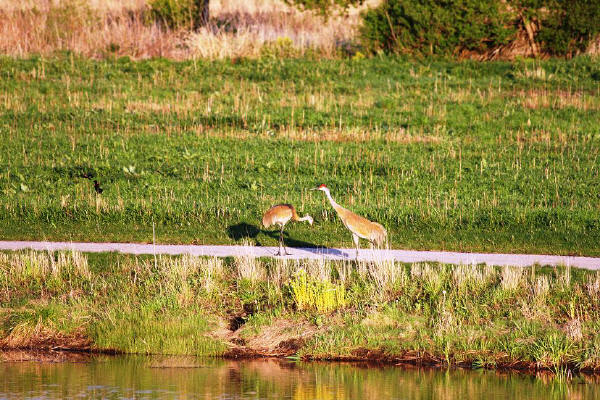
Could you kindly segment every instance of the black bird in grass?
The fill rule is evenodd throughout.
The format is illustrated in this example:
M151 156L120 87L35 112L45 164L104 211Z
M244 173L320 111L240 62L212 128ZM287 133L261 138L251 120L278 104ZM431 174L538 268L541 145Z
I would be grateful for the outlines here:
M96 193L101 194L103 192L103 188L101 188L100 183L96 180L94 180L94 188L96 192Z

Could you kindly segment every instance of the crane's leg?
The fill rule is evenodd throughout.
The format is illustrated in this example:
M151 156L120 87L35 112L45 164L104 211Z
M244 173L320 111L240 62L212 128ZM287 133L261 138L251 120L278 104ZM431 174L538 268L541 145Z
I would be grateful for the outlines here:
M356 261L358 261L359 251L359 239L358 235L357 235L353 233L353 240L355 244L356 248Z
M280 229L279 244L278 253L274 254L277 256L281 256L282 254L283 238L283 227L282 225Z
M285 246L283 232L283 228L282 226L281 235L281 243L283 247L284 253L284 255L291 255L287 250Z
M284 236L283 234L284 226L281 226L279 240L279 250L277 254L275 254L276 256L287 255L291 255L291 254L287 252L284 241ZM283 252L282 254L282 250L283 248Z

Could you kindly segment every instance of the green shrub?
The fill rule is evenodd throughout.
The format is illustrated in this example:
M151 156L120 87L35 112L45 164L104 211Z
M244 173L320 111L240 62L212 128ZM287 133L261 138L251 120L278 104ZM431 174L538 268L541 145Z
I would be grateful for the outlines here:
M287 37L280 37L273 41L266 42L261 49L261 57L266 58L280 59L281 58L292 58L297 57L301 55L300 50L295 47L293 42L291 38Z
M333 11L347 10L349 6L363 4L364 0L284 0L285 3L293 5L301 9L310 10L314 10L319 12L323 15L329 15Z
M150 16L152 21L157 22L173 29L187 28L191 29L194 25L195 18L198 12L196 2L193 0L151 0L149 4L150 6Z
M536 26L535 40L545 52L554 55L571 56L585 50L600 33L600 0L518 0L510 2L510 7L500 0L423 0L416 2L409 0L385 0L381 5L363 14L364 24L361 34L365 46L373 52L382 51L389 53L429 54L449 55L465 50L483 53L494 49L516 38L517 29L525 30L525 24Z
M461 50L485 51L506 43L514 36L516 29L511 25L509 15L501 10L502 6L500 0L425 0L417 2L410 0L385 0L381 5L363 14L364 23L361 33L365 46L372 51L384 51L390 53L408 53L449 55Z
M588 47L589 43L597 37L600 33L600 1L596 0L565 0L559 1L555 0L550 2L548 7L549 11L537 13L540 21L540 30L538 36L538 41L542 43L544 50L553 55L565 55L570 56L583 51Z

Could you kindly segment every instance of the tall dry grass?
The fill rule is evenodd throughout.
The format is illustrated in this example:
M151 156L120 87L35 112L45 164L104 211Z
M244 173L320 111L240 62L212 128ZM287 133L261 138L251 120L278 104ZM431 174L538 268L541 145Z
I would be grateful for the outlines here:
M279 1L270 0L231 1L214 0L211 3L211 15L215 23L226 28L218 28L214 25L191 34L184 39L193 56L212 59L231 57L257 57L263 54L265 45L290 42L293 50L298 55L303 55L308 51L317 51L321 56L334 57L340 48L352 42L360 21L358 9L351 9L347 15L335 15L326 19L307 11L302 12ZM289 49L279 49L285 51Z
M184 51L179 46L181 40L178 33L164 29L157 25L145 23L143 10L145 6L142 2L125 1L120 9L116 1L110 1L103 5L99 2L90 2L82 0L40 1L33 4L27 1L17 6L18 0L4 0L0 5L0 18L3 22L0 26L0 53L20 57L24 57L34 54L49 55L57 51L69 51L89 57L103 57L110 54L118 56L127 55L136 58L145 58L162 56L178 59L184 58Z
M76 251L51 253L28 251L30 252L4 253L0 253L0 274L4 279L17 281L24 280L35 280L44 281L51 278L67 277L68 278L75 276L89 278L90 274L87 257L81 253Z
M345 16L335 15L327 19L308 11L301 11L278 0L210 0L211 24L197 32L170 29L148 21L147 15L148 5L146 0L39 0L0 0L0 53L20 57L36 54L48 55L58 51L71 51L89 57L122 56L126 55L138 59L153 57L167 57L173 59L203 58L212 59L245 57L254 58L269 52L284 52L284 56L301 56L309 52L325 57L332 57L353 41L360 19L358 9L352 9Z

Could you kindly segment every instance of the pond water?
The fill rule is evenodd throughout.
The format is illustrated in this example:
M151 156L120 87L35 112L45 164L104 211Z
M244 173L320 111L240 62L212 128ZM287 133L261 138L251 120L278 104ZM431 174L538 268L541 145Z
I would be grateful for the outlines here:
M59 362L52 358L40 357L30 361L0 361L0 399L32 398L41 399L94 398L117 399L170 399L174 398L197 399L323 399L520 399L600 399L600 378L587 376L576 377L568 384L560 383L546 375L533 375L488 371L430 369L343 363L308 363L274 359L242 361L172 357L120 357L99 356L91 358L77 358Z

